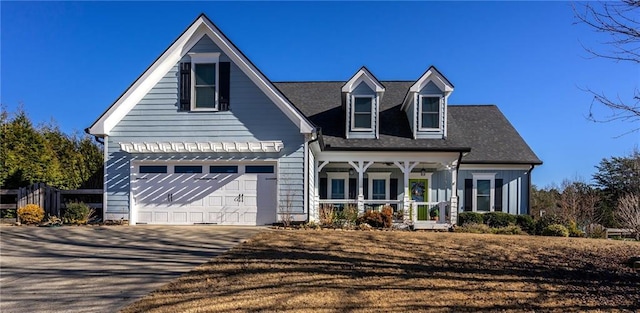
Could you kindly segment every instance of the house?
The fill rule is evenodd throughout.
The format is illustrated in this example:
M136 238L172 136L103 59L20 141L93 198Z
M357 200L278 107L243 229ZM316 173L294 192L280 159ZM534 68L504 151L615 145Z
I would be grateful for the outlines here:
M272 82L204 15L200 15L88 129L91 135L103 138L105 158L104 215L106 219L126 219L132 224L189 224L256 225L271 224L285 217L300 221L317 221L321 207L342 208L347 205L356 206L360 212L388 204L412 221L416 228L445 228L456 221L457 214L462 211L528 213L532 169L542 163L495 105L449 105L448 99L455 87L436 67L430 67L416 81L380 81L364 66L345 82Z

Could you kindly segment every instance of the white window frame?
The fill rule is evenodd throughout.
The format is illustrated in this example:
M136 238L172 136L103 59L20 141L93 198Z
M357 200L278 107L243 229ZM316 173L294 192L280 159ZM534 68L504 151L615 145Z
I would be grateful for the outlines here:
M376 104L375 100L377 96L369 95L352 95L351 98L351 123L350 127L351 131L372 131L374 126L374 109ZM370 121L370 126L372 127L366 128L356 128L355 125L355 99L357 98L370 98L371 100L370 116L371 120Z
M419 94L418 117L418 127L420 131L436 131L442 129L442 122L441 122L443 114L443 96L439 94ZM439 100L438 112L439 116L439 122L437 128L433 128L423 127L423 121L422 117L423 109L423 98L438 98Z
M220 53L189 53L191 60L191 100L190 107L191 111L218 111L219 109L219 60ZM214 108L196 108L196 86L195 69L197 64L215 64L215 85Z
M373 180L385 180L385 199L383 200L390 200L390 177L391 173L389 172L373 172L371 173L367 173L368 183L368 199L370 200L374 200L373 197Z
M491 212L495 212L495 179L496 173L473 173L473 189L472 210L473 212L484 213ZM489 211L477 211L477 180L490 180L490 204Z
M328 191L327 198L330 199L341 200L345 200L349 199L349 173L347 172L328 172L327 175L327 193ZM339 179L344 180L344 198L342 199L337 199L333 198L332 185L332 180L335 179Z

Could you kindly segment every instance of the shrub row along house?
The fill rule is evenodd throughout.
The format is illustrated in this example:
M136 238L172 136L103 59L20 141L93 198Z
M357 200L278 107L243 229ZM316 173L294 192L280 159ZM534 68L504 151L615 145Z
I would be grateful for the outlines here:
M497 107L492 105L449 105L448 99L454 89L453 84L433 66L415 81L380 81L364 66L345 82L272 82L204 15L200 15L165 51L87 130L92 134L105 140L105 219L127 219L132 224L183 224L260 225L273 223L285 217L300 221L317 221L320 207L356 206L360 212L388 204L415 223L415 228L444 228L455 222L458 211L528 213L531 172L541 162Z

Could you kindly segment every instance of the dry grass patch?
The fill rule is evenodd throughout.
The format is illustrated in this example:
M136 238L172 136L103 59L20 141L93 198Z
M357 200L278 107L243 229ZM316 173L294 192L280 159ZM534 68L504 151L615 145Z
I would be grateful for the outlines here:
M445 312L542 311L634 311L640 309L640 275L622 263L633 255L640 255L640 243L586 239L439 233L314 231L270 231L259 235L147 296L124 310L128 312L182 312L259 311L367 312L388 311L402 312L421 311Z

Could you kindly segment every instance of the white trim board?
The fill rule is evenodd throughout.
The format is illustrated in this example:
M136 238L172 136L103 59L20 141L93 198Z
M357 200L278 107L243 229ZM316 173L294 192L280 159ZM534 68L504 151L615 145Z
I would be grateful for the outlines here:
M273 85L205 15L201 14L182 34L125 92L121 97L96 120L89 130L92 135L103 136L108 134L130 111L181 59L204 35L208 36L250 79L256 85L277 105L287 117L299 127L301 133L311 133L315 128Z

